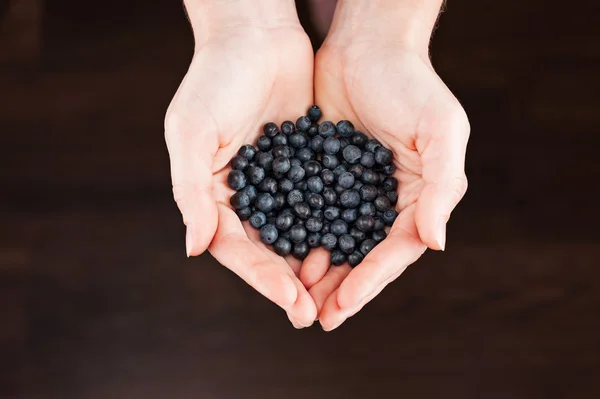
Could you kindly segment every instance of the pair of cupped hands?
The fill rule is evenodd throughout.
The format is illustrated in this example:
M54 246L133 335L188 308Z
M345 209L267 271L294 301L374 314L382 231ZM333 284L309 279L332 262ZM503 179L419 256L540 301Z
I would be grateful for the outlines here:
M231 24L210 34L205 30L195 29L196 47L189 69L170 105L165 118L165 136L170 158L174 198L183 216L188 257L198 255L207 250L223 265L284 310L295 328L309 327L317 320L325 331L333 330L361 309L428 249L444 250L446 226L451 213L465 193L468 184L463 170L470 126L463 108L435 72L429 60L427 45L417 48L391 37L362 33L359 37L330 34L315 56L309 39L297 19L281 19L269 25L248 23ZM241 221L228 203L232 192L226 183L230 160L242 145L256 142L264 123L271 121L278 123L304 115L313 103L323 110L323 120L337 121L346 119L393 151L399 184L397 209L400 213L386 238L353 270L347 265L330 267L329 252L321 248L313 249L304 261L280 257L261 243L256 230Z

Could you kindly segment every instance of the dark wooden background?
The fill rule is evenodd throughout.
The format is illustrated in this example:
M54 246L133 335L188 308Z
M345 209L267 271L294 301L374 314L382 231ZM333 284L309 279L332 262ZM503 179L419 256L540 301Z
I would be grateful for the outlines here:
M256 399L305 398L600 398L600 218L598 214L600 99L600 2L592 0L566 2L528 1L451 0L431 48L435 67L464 105L473 124L468 156L469 192L450 222L446 254L428 253L359 314L334 333L324 333L318 326L296 332L282 313L207 255L189 261L184 255L184 229L171 197L168 162L162 127L165 110L188 65L192 50L192 36L179 1L126 1L21 0L0 2L0 132L0 398Z

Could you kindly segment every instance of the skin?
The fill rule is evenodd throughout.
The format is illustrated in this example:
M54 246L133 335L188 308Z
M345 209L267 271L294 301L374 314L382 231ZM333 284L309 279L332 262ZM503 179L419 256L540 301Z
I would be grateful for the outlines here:
M441 5L441 0L348 0L339 2L326 40L314 61L310 43L298 21L293 2L285 0L190 0L186 4L196 39L195 53L189 69L168 110L165 121L165 135L170 156L174 195L187 227L186 244L188 256L199 255L207 248L215 258L284 310L295 328L309 327L318 316L324 330L332 331L357 312L421 256L426 249L444 250L446 222L468 187L463 167L470 127L464 110L435 72L428 58L428 42ZM265 121L281 122L293 115L303 115L313 99L324 111L324 120L351 119L357 128L378 139L394 152L399 186L398 217L387 238L369 254L361 264L352 270L347 266L329 267L329 254L323 249L312 250L305 262L280 258L259 241L258 232L240 222L227 201L233 192L226 186L227 164L241 145L255 142Z

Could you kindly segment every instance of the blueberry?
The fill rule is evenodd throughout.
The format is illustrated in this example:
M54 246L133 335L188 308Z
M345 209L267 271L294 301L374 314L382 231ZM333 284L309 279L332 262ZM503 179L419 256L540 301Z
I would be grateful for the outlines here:
M316 152L319 153L323 152L324 138L320 136L316 136L311 139L310 144L310 148Z
M337 138L332 136L325 139L323 145L323 149L325 153L330 154L337 154L339 151L341 146L340 142Z
M252 211L250 207L244 207L246 208L237 209L236 212L237 216L238 214L239 219L243 221L248 220L252 213Z
M314 138L314 137L318 136L318 124L314 123L313 123L307 132L307 136L310 138Z
M330 222L326 220L324 220L323 223L323 227L321 231L321 234L324 235L330 233Z
M310 177L319 175L321 173L321 169L322 169L321 165L318 161L312 160L308 160L310 161L306 161L303 165L303 169L304 167L306 177Z
M240 155L236 155L236 156L232 158L231 163L232 169L241 171L245 169L249 164L249 161L244 157Z
M273 160L272 165L273 171L277 173L283 173L281 174L288 172L291 167L290 161L289 159L282 156L279 156Z
M334 183L335 179L335 175L331 170L327 169L323 169L321 173L321 178L324 184L326 185L330 185Z
M354 208L359 206L360 202L360 195L358 191L353 189L348 189L350 190L345 190L340 196L340 201L342 205L346 208Z
M339 164L339 161L336 155L326 154L322 156L322 161L321 161L324 168L330 169L332 170L336 168Z
M273 137L277 134L279 133L279 129L277 125L272 122L268 122L270 123L266 123L263 127L263 132L265 136L269 137Z
M355 267L359 265L363 260L364 258L360 252L356 251L354 251L354 252L348 255L348 263L351 267Z
M345 149L347 146L351 144L347 138L342 137L338 140L340 141L340 146L341 150Z
M320 124L318 129L319 135L325 138L335 135L336 131L336 126L330 121L325 121Z
M335 191L337 196L339 197L346 189L338 184L334 186L334 191ZM339 199L338 200L339 202Z
M310 247L306 241L302 241L304 242L297 243L293 246L292 255L295 258L299 260L304 260L308 255L310 251Z
M360 216L375 216L376 214L376 209L374 204L370 202L362 202L364 203L360 204L358 212L359 212Z
M393 174L395 172L396 168L396 166L392 163L388 164L390 165L386 165L382 167L382 170L384 174L389 176Z
M350 137L353 135L354 131L354 126L350 121L346 120L342 120L337 123L337 130L339 134L343 137Z
M290 161L291 167L302 167L303 165L301 161L299 159L295 158L290 158Z
M300 133L295 133L291 135L290 134L288 142L291 147L297 149L305 147L307 144L307 137Z
M359 179L364 171L364 166L360 165L362 164L357 163L352 165L348 168L348 172L349 172L355 177L353 178Z
M306 116L302 116L297 119L296 124L296 128L301 132L307 132L310 127L311 127L312 123L312 121Z
M324 216L326 220L332 221L338 219L340 215L340 209L336 207L332 206L329 206L325 208L324 212Z
M355 131L351 138L351 144L361 148L365 146L368 140L368 137L363 133L359 131Z
M257 211L250 216L249 221L250 224L253 228L258 229L265 225L267 222L267 218L266 216L263 212Z
M263 135L261 136L260 136L257 142L257 146L259 150L265 152L271 149L272 143L272 139L264 135Z
M266 171L271 171L272 169L272 163L274 159L272 154L268 152L259 152L256 156L256 161L257 165L261 167Z
M305 240L306 236L307 236L307 232L304 226L297 224L290 228L290 239L295 243L299 243Z
M387 177L383 180L382 184L383 188L387 191L392 191L396 190L398 186L398 182L396 178L394 177Z
M282 134L277 134L276 136L272 138L272 145L273 147L283 145L283 146L287 145L287 136L286 136Z
M311 216L318 219L323 220L324 218L324 213L322 209L319 209L317 208L312 210ZM313 194L317 196L319 195L317 194ZM309 204L310 206L310 203Z
M307 182L304 180L300 180L302 181L297 182L294 184L294 188L299 190L303 192L307 191Z
M342 211L341 217L345 222L350 223L354 222L358 217L358 212L356 208L352 208L354 209L346 209Z
M385 225L388 226L392 226L394 222L398 215L398 212L393 209L387 209L383 214L382 219Z
M363 201L370 202L374 201L378 194L377 189L375 186L367 184L366 184L361 187L360 192L361 198Z
M307 183L307 189L312 192L317 194L322 192L324 188L324 186L323 182L319 176L313 176L308 178Z
M355 249L356 244L354 239L351 235L347 234L344 234L339 237L338 242L338 248L344 252L344 253L348 254L352 253Z
M326 188L325 188L322 195L326 204L329 205L333 205L336 203L337 199L337 194L332 188L328 187Z
M360 192L360 190L363 186L364 185L360 180L356 180L355 183L352 188Z
M379 243L384 240L387 236L386 232L383 230L377 230L372 233L372 239Z
M290 254L292 250L292 243L288 239L283 237L279 237L275 242L273 246L274 249L276 253L280 256L286 256Z
M332 233L337 236L340 236L348 233L348 224L344 221L340 219L336 219L331 223L330 228L331 233Z
M277 184L276 180L270 177L266 177L258 186L258 189L262 192L270 193L271 194L275 194L277 191Z
M286 194L293 190L294 188L294 183L290 180L286 178L281 178L278 182L279 191Z
M330 257L330 261L331 265L338 266L343 265L346 261L346 255L340 250L336 249L331 252Z
M273 158L282 157L288 158L291 157L291 152L290 148L286 145L278 145L273 148L272 152Z
M292 182L296 183L303 179L305 176L305 170L300 166L292 166L289 170L287 174L287 176Z
M366 239L360 244L359 249L361 253L365 256L373 250L378 243L373 239Z
M365 145L365 149L370 152L375 153L375 151L379 148L381 148L381 144L378 140L374 139L369 139Z
M373 231L384 230L385 228L385 224L381 218L377 217L375 217L374 220Z
M305 202L300 202L294 205L294 211L295 213L300 219L305 220L309 218L311 214L311 209L309 205Z
M315 159L315 153L312 149L305 147L297 150L295 154L295 157L304 163L304 162Z
M284 213L280 213L277 217L275 221L275 225L279 230L284 231L284 232L289 230L292 226L294 222L294 216L290 213L286 212Z
M337 245L337 238L334 234L330 233L325 233L327 234L324 234L321 240L321 245L327 250L331 251L335 249Z
M234 190L239 190L243 189L246 185L246 177L244 173L242 171L238 170L233 170L229 172L227 179L228 186Z
M307 114L308 118L313 122L318 122L318 121L322 116L322 112L320 108L316 105L313 105L308 109Z
M390 209L391 205L390 200L385 196L379 196L375 199L374 204L376 208L379 212L384 212L389 209Z
M395 191L388 191L390 192L386 192L386 196L390 201L391 205L396 205L398 201L398 193Z
M258 195L255 206L261 211L266 213L271 211L275 209L275 201L272 195L267 193L263 193L259 195Z
M312 232L307 235L307 237L306 241L310 248L316 248L320 246L321 238L322 240L322 235L318 232Z
M338 178L338 185L346 189L350 189L354 184L355 182L355 178L353 174L349 172L343 172Z
M376 163L374 154L370 152L364 152L361 157L360 162L360 164L366 168L372 168Z
M241 191L232 195L230 199L230 203L232 207L239 210L247 207L250 205L250 201L249 197L245 192Z
M349 145L343 149L343 156L346 161L351 164L359 162L362 156L362 151L357 147L353 145Z
M380 183L381 182L383 182L387 177L384 172L379 171L378 174ZM385 188L381 186L378 188L384 192L387 190L383 189ZM383 195L385 194L380 194Z
M255 186L251 185L247 185L244 189L240 190L248 195L251 205L255 201L258 195L258 191Z
M392 162L393 155L392 151L383 147L380 147L376 149L375 154L375 159L378 164L383 165L388 165Z
M320 232L323 226L323 223L321 219L311 217L307 220L305 224L305 228L310 232Z
M293 122L289 121L284 121L281 126L281 131L283 134L288 136L295 132L295 126Z
M371 169L365 169L361 177L361 181L365 184L371 185L375 185L379 183L379 174Z
M340 177L339 176L348 171L346 165L342 164L343 165L339 165L335 168L333 170L334 176L335 174L336 179Z
M324 207L325 203L324 197L319 194L315 193L310 193L306 195L306 200L308 204L309 204L311 208L319 210Z
M368 232L372 231L375 224L375 219L371 216L359 216L355 222L355 226L359 229L364 232Z
M365 232L362 231L355 227L352 227L350 230L349 234L355 239L355 241L357 244L362 242L366 239L366 235Z
M287 198L287 202L290 207L294 207L296 204L304 201L304 195L301 190L294 189L288 193Z
M252 161L257 151L256 150L252 145L243 145L238 151L238 155L245 157L248 161Z

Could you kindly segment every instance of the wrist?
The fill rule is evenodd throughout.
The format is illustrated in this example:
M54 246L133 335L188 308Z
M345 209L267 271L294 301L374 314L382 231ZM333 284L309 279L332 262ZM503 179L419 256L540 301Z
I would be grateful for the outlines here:
M234 28L242 28L251 27L267 29L300 25L297 14L294 0L184 0L185 7L197 40L219 34Z
M346 47L355 42L362 42L366 44L381 43L388 45L392 43L402 48L427 56L430 38L444 0L339 0L329 33L325 44L329 46Z

